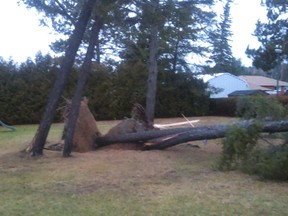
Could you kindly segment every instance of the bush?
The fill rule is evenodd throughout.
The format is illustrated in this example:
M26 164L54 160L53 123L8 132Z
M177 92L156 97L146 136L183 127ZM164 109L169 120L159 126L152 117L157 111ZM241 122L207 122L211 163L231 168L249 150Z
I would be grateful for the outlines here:
M278 119L282 118L286 115L286 111L284 106L277 100L276 99L271 97L255 96L252 96L248 97L242 97L238 98L236 105L236 112L238 116L245 119L249 119L253 118L260 119L269 118Z
M232 117L236 116L236 103L237 99L235 98L218 98L216 99L210 99L209 108L209 115L218 116L230 116Z
M251 174L256 174L265 179L282 180L288 180L288 146L287 144L284 144L276 146L271 146L267 149L261 149L255 150L245 164L245 171L246 171Z
M257 142L259 134L260 129L261 131L261 126L257 124L256 124L247 129L245 129L238 126L232 126L227 133L227 134L224 140L223 138L222 145L222 155L219 161L218 165L218 169L223 170L229 170L236 169L241 167L244 161L246 161L251 152L254 148Z
M267 148L258 141L261 136L261 122L260 120L268 117L278 119L285 116L286 113L283 105L276 100L268 97L242 97L237 102L237 113L244 118L254 118L258 119L257 123L253 126L247 129L236 126L231 127L222 143L222 155L216 167L221 170L229 170L238 169L251 174L255 174L265 179L284 180L288 180L288 135L282 144L275 144L271 143ZM268 134L267 137L272 138L272 134Z
M223 171L239 169L250 174L255 174L264 179L281 180L288 180L288 145L286 141L284 144L276 145L272 145L267 148L261 147L257 141L259 137L260 133L259 132L261 127L258 125L254 125L253 127L247 130L239 127L234 126L230 129L222 143L222 155L217 165L218 169Z
M285 107L287 107L288 105L288 96L287 95L284 95L276 97L278 101L279 102Z

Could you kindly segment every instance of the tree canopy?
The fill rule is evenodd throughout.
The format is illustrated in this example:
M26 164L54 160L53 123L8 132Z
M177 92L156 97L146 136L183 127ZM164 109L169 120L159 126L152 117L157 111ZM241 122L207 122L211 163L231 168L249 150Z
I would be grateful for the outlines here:
M159 7L156 14L152 15L150 8L150 1L145 2L137 0L131 1L108 0L110 1L98 0L93 10L93 14L88 29L92 27L93 19L102 23L101 33L99 35L99 44L96 56L99 60L101 55L103 61L117 58L122 60L126 60L133 48L137 48L141 53L147 62L148 56L149 33L148 29L149 23L157 23L159 26L159 40L158 61L165 64L173 70L177 70L186 71L190 68L187 63L185 58L187 54L191 53L202 54L207 51L207 47L203 47L198 41L207 40L207 34L211 27L211 21L215 15L210 7L217 1L213 0L203 0L199 1L189 0L182 1L174 0L159 1ZM45 25L50 25L58 32L69 37L74 27L84 1L70 1L65 0L49 1L21 0L29 7L33 7L44 14L41 23ZM51 46L55 52L63 52L68 43L64 37L55 42ZM88 34L84 38L80 54L85 52L88 41Z
M230 11L231 5L233 2L233 0L225 0L223 8L223 12L220 16L220 21L215 20L215 27L214 31L209 32L209 40L211 44L211 56L207 62L209 66L204 66L204 73L213 73L228 72L235 75L238 75L244 72L242 65L240 60L236 60L233 55L232 51L231 42L231 37L233 34L231 30L231 25L232 23Z
M264 70L264 71L268 71L276 67L280 62L287 61L288 47L288 28L287 9L288 5L287 1L283 0L266 0L267 16L268 22L264 22L258 21L256 25L255 34L261 44L261 46L257 49L253 49L247 48L246 52L248 56L253 59L253 64L256 68L260 68Z

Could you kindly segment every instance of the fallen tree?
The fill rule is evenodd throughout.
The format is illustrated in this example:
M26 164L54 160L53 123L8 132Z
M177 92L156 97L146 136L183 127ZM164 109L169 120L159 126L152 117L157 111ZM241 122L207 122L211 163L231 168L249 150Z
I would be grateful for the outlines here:
M237 126L248 130L256 124L260 126L262 132L274 133L277 132L288 132L288 119L278 120L268 120L264 121L254 120L244 120L231 123L194 127L187 127L167 129L161 129L153 127L148 124L144 108L139 104L135 104L131 112L131 118L125 119L111 129L104 135L101 134L96 126L97 124L87 104L87 100L83 100L81 104L75 132L73 140L73 151L80 152L85 152L97 149L97 148L113 144L128 143L133 143L137 149L141 148L143 150L163 149L187 142L191 141L221 138L225 137L231 126ZM63 150L63 143L62 141L45 148L52 150ZM63 134L65 135L65 128ZM68 108L69 113L69 105Z
M143 145L143 150L163 149L177 145L183 143L190 141L203 140L221 138L225 137L226 134L230 127L233 125L248 129L252 126L259 123L259 121L253 120L245 120L237 122L228 124L222 124L206 126L183 128L178 128L162 130L152 130L140 132L132 133L122 134L115 136L109 136L97 137L95 140L95 145L99 147L111 144L120 143L139 143L139 145ZM261 122L262 132L267 132L271 133L280 132L288 132L288 120L286 119L284 120L275 120L265 121Z

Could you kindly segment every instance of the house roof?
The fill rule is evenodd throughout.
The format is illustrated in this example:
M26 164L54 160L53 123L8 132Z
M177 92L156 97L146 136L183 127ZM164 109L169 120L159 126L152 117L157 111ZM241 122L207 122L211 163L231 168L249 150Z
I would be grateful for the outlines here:
M250 75L252 76L238 76L241 78L245 80L249 85L251 89L260 89L256 87L258 86L259 87L272 86L276 86L277 84L277 80L270 78L262 76L254 76ZM288 84L287 82L279 81L279 86L288 86Z
M225 73L216 73L214 74L208 74L198 75L198 78L202 79L205 83L206 82L212 79L213 78L223 75Z
M204 75L197 77L203 79L203 81L208 83L210 87L215 87L221 90L220 92L213 93L209 96L212 98L217 98L226 97L231 93L235 91L244 90L251 90L270 91L276 88L277 84L277 80L262 76L236 76L229 73L217 73L219 74L208 75ZM278 84L281 89L283 89L283 87L288 87L288 82L279 81ZM243 95L252 94L256 93L248 92L244 92Z
M234 78L246 83L247 81L242 79L239 77L229 73L225 72L226 73L218 73L211 75L210 75L209 79L206 80L209 81L216 78L223 76L233 77Z
M250 89L253 90L262 90L266 91L264 90L268 91L266 90L271 90L271 89L263 87L264 86L259 86L259 84L256 84L245 81L248 83Z

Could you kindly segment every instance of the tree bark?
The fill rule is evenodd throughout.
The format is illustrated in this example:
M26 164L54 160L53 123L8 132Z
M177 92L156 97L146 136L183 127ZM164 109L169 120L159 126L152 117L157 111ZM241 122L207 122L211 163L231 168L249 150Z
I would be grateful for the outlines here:
M28 150L32 156L42 155L44 146L52 123L55 116L58 102L66 84L69 75L72 67L74 63L76 54L82 40L86 27L91 15L94 3L97 1L95 0L88 0L84 5L81 11L78 21L72 34L68 42L68 47L67 47L63 61L52 90L50 94L48 102L46 106L45 111L35 136Z
M80 74L74 96L72 100L71 109L69 113L67 126L66 130L65 137L63 152L63 156L68 158L71 154L74 132L77 120L79 113L80 105L82 98L83 92L89 73L91 69L91 61L94 55L95 46L96 46L99 37L98 36L102 26L102 22L99 18L94 21L90 35L90 40L86 55L84 61L80 70Z
M151 125L152 125L154 121L155 105L155 101L157 89L157 77L158 73L157 64L158 40L158 31L159 31L157 22L153 22L155 23L151 23L150 31L149 58L149 72L147 84L146 108L146 113L148 121ZM151 6L152 6L151 10L153 11L152 13L155 17L157 16L156 12L159 5L159 0L151 0Z
M143 150L163 149L177 145L183 143L190 141L221 138L225 137L228 130L233 125L248 129L258 122L251 120L246 121L241 121L236 123L216 125L204 126L191 128L179 128L163 130L148 131L136 133L132 133L119 136L115 137L100 137L95 140L98 146L102 146L114 143L122 143L137 142L141 143L157 138L166 138L170 136L173 137L164 140L152 145L144 145ZM283 120L281 121L266 121L262 123L262 132L268 132L272 133L277 132L288 132L288 120Z

